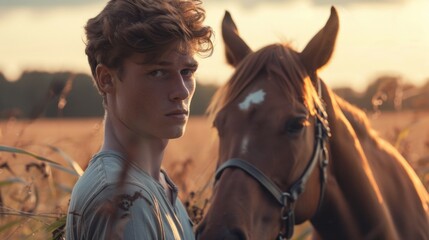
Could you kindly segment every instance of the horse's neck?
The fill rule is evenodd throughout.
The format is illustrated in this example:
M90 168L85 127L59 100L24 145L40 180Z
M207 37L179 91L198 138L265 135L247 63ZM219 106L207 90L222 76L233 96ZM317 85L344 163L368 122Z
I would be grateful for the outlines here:
M417 175L407 161L393 146L378 136L375 131L371 128L369 120L364 112L346 101L335 95L335 99L342 112L350 123L357 135L373 172L392 218L396 226L400 226L397 231L402 238L406 237L408 238L419 239L423 236L409 236L412 234L418 234L420 228L425 233L425 239L429 237L429 233L427 233L427 229L429 222L429 194ZM398 196L406 196L407 200L400 201L400 207L398 207ZM394 177L394 179L387 177L386 174Z
M389 213L383 203L383 198L378 188L373 175L356 134L352 126L337 104L334 94L323 84L323 95L327 108L332 136L329 141L331 157L330 168L325 197L323 201L323 205L319 213L312 221L314 226L324 237L335 238L339 236L343 239L396 239L398 238L393 226Z
M366 138L375 134L375 132L371 127L368 119L366 115L363 111L352 105L337 95L333 93L330 93L334 95L335 96L333 96L339 108L344 115L345 117L352 127L354 131L360 140L361 139Z

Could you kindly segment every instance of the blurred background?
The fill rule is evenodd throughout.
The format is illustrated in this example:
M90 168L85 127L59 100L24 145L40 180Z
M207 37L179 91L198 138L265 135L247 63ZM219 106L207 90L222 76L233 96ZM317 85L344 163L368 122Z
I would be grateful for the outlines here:
M429 28L427 24L429 20L429 1L424 0L236 0L207 0L203 2L207 12L206 23L215 29L215 50L213 56L199 60L200 64L198 75L199 90L194 101L193 114L202 114L209 99L215 88L226 81L232 72L232 68L225 63L220 27L225 10L230 11L242 35L252 49L256 50L267 44L281 41L287 42L300 52L312 37L324 24L329 17L331 5L337 8L340 18L340 28L336 50L330 63L320 73L321 77L341 95L361 107L372 108L373 101L361 97L372 98L379 89L388 89L388 94L382 93L376 96L380 100L387 98L397 98L396 108L405 101L405 106L418 104L410 100L419 97L419 106L428 104L422 103L421 88L426 88L429 77ZM34 117L41 115L49 117L62 116L99 116L103 113L96 92L91 89L90 72L84 52L85 40L83 27L88 19L96 15L108 1L102 0L22 0L16 1L0 0L0 116ZM42 109L44 104L51 98L62 98L59 106ZM398 102L397 94L400 94L401 103Z
M200 67L197 73L197 90L192 103L191 116L186 133L182 138L171 141L166 152L164 166L181 190L181 198L186 203L191 217L197 222L204 213L208 200L216 162L217 142L211 127L204 114L211 97L218 87L227 81L233 69L225 63L220 26L225 10L230 11L242 36L254 51L270 43L287 42L300 52L328 19L331 5L336 6L340 19L340 29L334 54L329 64L320 71L320 76L338 94L366 112L374 128L403 154L417 172L428 189L429 182L429 1L425 0L203 0L207 15L206 23L215 29L215 49L212 57L199 59ZM84 25L88 19L98 14L108 1L102 0L0 0L0 239L45 239L63 224L71 189L93 154L99 149L102 136L102 119L103 111L100 97L93 86L90 71L84 51L85 46ZM62 168L56 168L46 159L60 164ZM312 229L306 226L303 232L307 234Z

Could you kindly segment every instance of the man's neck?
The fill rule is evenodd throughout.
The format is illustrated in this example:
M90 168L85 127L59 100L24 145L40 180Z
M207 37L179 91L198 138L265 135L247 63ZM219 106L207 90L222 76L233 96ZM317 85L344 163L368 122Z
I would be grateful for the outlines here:
M119 152L126 156L127 160L131 161L141 169L150 175L156 180L160 181L160 172L161 166L168 140L146 137L142 137L131 131L121 123L112 119L107 115L105 119L104 128L104 139L101 151L111 150Z

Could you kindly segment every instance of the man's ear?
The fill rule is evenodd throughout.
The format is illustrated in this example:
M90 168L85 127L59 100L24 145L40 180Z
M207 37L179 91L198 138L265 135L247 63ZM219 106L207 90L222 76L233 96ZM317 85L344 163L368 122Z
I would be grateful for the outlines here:
M114 77L115 72L111 69L103 64L98 64L96 68L96 75L95 80L98 89L102 95L105 95L112 92L114 88Z

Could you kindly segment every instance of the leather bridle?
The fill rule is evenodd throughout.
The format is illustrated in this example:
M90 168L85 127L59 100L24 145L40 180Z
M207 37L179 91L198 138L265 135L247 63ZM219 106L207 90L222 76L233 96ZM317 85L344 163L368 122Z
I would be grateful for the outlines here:
M327 177L327 167L329 162L328 157L328 153L326 145L327 140L330 135L330 130L328 124L326 111L317 106L317 113L315 117L315 144L312 156L303 173L287 191L280 190L278 186L256 167L247 161L237 158L229 159L218 168L215 174L215 182L219 179L223 171L228 168L237 168L242 170L248 174L260 183L277 201L281 206L281 213L282 227L283 231L281 231L276 239L290 239L294 233L295 217L294 212L295 208L295 204L298 198L304 191L306 183L311 175L318 162L319 165L321 179L320 180L321 185L318 209L320 208L323 198L325 190ZM321 97L320 84L320 78L319 81L319 97Z

